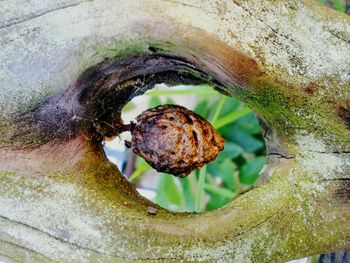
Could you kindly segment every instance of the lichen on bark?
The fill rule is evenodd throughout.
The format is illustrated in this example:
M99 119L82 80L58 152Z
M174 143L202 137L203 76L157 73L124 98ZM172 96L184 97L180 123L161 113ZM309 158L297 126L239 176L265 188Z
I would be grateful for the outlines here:
M118 6L102 0L82 2L73 1L37 3L29 8L17 8L13 1L5 0L0 18L0 61L0 82L3 92L0 96L1 119L0 172L0 254L18 260L27 257L34 260L75 261L159 260L261 262L279 262L307 255L349 247L349 226L350 210L348 205L350 149L346 107L350 94L350 43L350 19L344 15L332 12L313 1L247 1L119 1ZM203 214L184 213L176 214L168 212L140 197L133 188L106 159L99 143L106 136L118 134L118 130L111 127L120 122L120 109L133 95L140 94L159 81L194 83L209 82L224 94L238 97L251 106L261 118L269 146L269 163L264 171L265 181L224 208ZM111 106L115 97L118 108L106 112L102 105ZM20 123L14 118L19 108L25 110Z

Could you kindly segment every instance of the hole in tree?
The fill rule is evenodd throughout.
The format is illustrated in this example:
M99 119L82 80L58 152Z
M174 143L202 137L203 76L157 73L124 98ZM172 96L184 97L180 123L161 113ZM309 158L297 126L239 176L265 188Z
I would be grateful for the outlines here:
M195 63L183 58L147 52L138 56L128 56L122 59L118 58L107 59L85 72L77 82L80 91L79 100L82 109L80 126L84 129L88 138L104 145L105 153L112 162L116 163L122 173L130 182L134 184L141 194L163 207L173 211L197 211L212 210L226 204L239 193L249 188L255 181L266 160L263 137L257 120L254 114L235 98L225 96L221 94L232 94L234 90L244 90L244 86L236 76L228 76L225 81L218 81L214 78L209 76L211 71L202 64L203 69L196 67ZM130 136L127 132L121 133L124 129L121 123L122 118L126 125L144 110L160 104L177 104L193 110L212 124L226 140L224 150L218 156L216 160L182 179L156 172L130 150L126 150L124 139L130 140ZM159 88L158 83L166 83L173 88L163 86ZM203 132L208 136L211 131L207 130ZM180 84L193 86L175 86ZM179 160L185 164L187 160ZM108 140L113 137L117 139Z
M266 160L266 153L264 140L255 114L251 111L241 102L234 98L222 95L207 85L193 86L179 86L167 87L164 83L140 96L136 97L127 104L122 111L122 118L125 124L135 120L135 117L145 110L163 104L174 104L183 106L194 111L210 122L225 139L225 149L218 155L217 159L199 170L194 171L187 178L178 178L171 175L159 173L148 165L142 158L134 154L132 150L125 147L124 140L131 141L131 136L129 132L122 133L113 140L107 140L103 142L105 152L110 161L116 164L124 176L135 185L140 194L161 206L172 211L202 211L216 209L226 204L238 194L250 188L256 180ZM204 184L199 183L204 176ZM209 131L204 130L204 135ZM198 138L196 133L194 139Z

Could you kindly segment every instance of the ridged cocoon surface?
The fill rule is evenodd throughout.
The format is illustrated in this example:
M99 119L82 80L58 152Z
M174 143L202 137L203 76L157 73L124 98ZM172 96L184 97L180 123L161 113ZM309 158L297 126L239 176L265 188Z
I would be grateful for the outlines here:
M195 113L181 106L173 105L163 105L145 111L137 117L137 122L132 131L132 139L131 146L134 152L145 159L149 164L159 172L169 173L176 176L185 177L194 170L199 168L216 158L218 153L224 149L224 140L208 121Z

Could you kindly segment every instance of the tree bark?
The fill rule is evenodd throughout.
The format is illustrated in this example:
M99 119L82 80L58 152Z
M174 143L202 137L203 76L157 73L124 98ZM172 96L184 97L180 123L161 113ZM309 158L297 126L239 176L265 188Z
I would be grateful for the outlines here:
M310 0L294 1L243 0L199 1L176 0L92 1L65 0L61 1L16 1L5 0L0 2L0 182L0 256L20 261L121 261L146 260L170 261L279 262L320 253L350 248L350 174L350 18ZM140 197L135 190L105 158L101 145L102 138L118 135L121 122L120 109L131 99L160 82L175 83L209 83L223 94L239 98L252 108L260 118L268 150L268 162L256 187L220 209L204 213L171 213Z

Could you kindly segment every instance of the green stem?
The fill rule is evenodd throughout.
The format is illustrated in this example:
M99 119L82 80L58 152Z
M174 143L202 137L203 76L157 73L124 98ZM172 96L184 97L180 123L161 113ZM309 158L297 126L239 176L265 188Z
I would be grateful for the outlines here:
M196 198L195 206L195 210L196 212L200 212L201 210L201 206L202 200L204 193L204 187L206 171L206 166L204 166L200 171L198 181L198 190Z
M144 172L149 169L149 165L145 162L144 162L139 166L137 168L132 174L129 179L130 182L132 183L136 183L139 179L139 178L143 173Z

